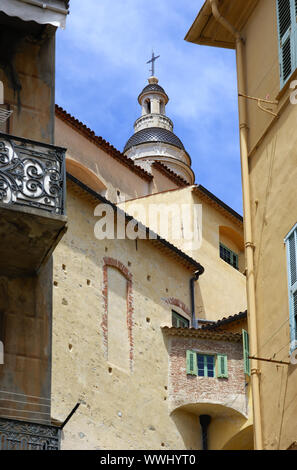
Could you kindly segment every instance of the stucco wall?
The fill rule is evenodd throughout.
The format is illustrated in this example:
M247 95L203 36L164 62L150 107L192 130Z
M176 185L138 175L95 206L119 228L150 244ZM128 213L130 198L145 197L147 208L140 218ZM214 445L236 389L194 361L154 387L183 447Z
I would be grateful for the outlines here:
M258 147L251 153L249 161L252 217L256 289L256 298L259 357L288 361L290 340L288 294L287 267L284 238L297 221L296 200L297 156L296 147L297 143L296 130L297 108L288 101L290 90L286 88L281 92L279 106L274 108L279 114L279 118L275 119L257 108L256 103L248 102L248 111L250 135L250 151L261 137ZM295 366L281 366L269 363L260 362L261 371L260 382L262 420L264 447L268 449L287 449L296 439L297 426L294 417L297 411L296 402L297 371ZM245 28L246 42L246 74L248 94L264 97L268 94L274 100L280 91L278 46L276 14L276 2L269 0L261 0Z
M160 328L164 325L171 325L171 305L165 300L171 297L177 298L189 308L189 279L192 273L152 245L150 241L108 240L95 240L93 231L96 219L93 215L94 204L74 193L68 188L68 209L69 229L54 253L54 296L52 396L52 416L62 421L80 398L82 404L65 429L62 449L130 449L134 448L161 449L184 449L185 444L179 431L170 417L168 406L168 357L167 346ZM128 270L132 277L133 317L133 372L109 361L104 340L103 322L105 309L103 268L105 257L117 260ZM115 343L120 340L120 331L118 339L113 335Z
M185 218L189 212L191 220L188 229L193 230L193 219L191 212L194 204L202 206L202 242L200 247L197 240L193 243L185 239L186 229L185 220L181 220L183 238L175 239L172 229L172 219L176 223L178 218L174 212L168 212L169 230L165 237L179 248L201 263L205 270L198 283L195 287L196 297L196 317L213 320L218 320L225 316L233 315L246 309L246 279L242 272L238 271L221 259L219 250L220 236L220 227L228 227L240 241L240 247L243 247L243 229L240 223L234 222L220 211L193 192L192 186L183 189L164 192L124 203L118 205L129 213L133 213L136 218L146 224L152 223L149 217L150 207L170 207L179 209L181 215L183 205L187 205L191 210L184 212ZM238 250L241 270L244 265L244 252ZM160 223L156 228L150 227L160 234ZM233 240L229 239L230 249L234 247ZM141 206L141 212L136 210L137 205ZM226 236L223 241L227 243Z

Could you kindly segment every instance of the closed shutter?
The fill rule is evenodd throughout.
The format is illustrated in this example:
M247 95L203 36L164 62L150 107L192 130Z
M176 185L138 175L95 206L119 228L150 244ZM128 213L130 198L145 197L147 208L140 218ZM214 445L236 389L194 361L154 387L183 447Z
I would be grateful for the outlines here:
M297 340L297 226L289 235L286 240L287 249L288 271L289 297L290 321L291 350L292 352L295 348L296 350L297 342L295 346L295 343Z
M218 378L228 378L228 368L227 355L217 355L217 360Z
M278 29L279 51L280 73L281 88L283 87L296 67L296 18L297 4L296 0L277 0L277 13Z
M198 375L197 362L197 353L193 351L189 350L187 350L186 357L186 370L187 374L192 375Z
M243 350L244 368L244 372L245 374L250 376L250 371L249 346L249 336L246 330L242 330L243 346Z

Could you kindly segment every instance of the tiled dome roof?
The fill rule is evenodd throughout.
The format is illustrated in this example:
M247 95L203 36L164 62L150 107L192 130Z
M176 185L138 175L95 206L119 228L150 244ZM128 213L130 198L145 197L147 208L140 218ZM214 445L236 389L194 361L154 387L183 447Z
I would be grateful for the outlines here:
M138 100L142 94L152 92L159 92L164 94L168 99L168 97L165 91L161 86L156 83L151 83L146 86L139 95Z
M131 147L146 143L154 142L165 143L170 144L180 149L185 150L183 145L180 139L172 132L166 129L157 127L152 127L150 128L146 128L139 131L132 135L125 145L124 152L130 149Z

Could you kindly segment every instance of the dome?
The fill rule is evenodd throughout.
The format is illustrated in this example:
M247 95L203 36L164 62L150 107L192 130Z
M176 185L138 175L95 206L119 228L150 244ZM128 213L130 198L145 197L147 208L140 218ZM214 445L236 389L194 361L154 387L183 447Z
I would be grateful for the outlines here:
M139 95L138 98L139 103L140 101L140 99L143 94L148 93L152 93L156 92L161 93L166 96L166 100L168 103L169 99L164 89L157 83L150 83L145 87Z
M124 152L128 151L131 147L136 146L142 144L154 142L169 144L174 146L180 149L185 150L183 145L180 139L172 132L166 129L158 127L151 127L149 128L145 128L139 131L132 135L125 145Z

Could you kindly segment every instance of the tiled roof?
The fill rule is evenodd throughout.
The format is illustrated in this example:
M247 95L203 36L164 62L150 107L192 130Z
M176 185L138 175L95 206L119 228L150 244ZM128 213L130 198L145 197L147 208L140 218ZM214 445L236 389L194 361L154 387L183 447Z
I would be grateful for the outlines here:
M180 149L185 150L183 145L180 139L172 132L164 128L156 127L151 127L142 129L131 136L127 142L125 146L124 151L125 152L131 148L131 147L140 145L145 143L149 143L153 142L170 144Z
M167 98L168 101L168 97L164 89L159 85L155 83L150 83L152 84L147 85L138 96L138 101L143 94L157 91L155 92L163 93Z
M133 220L137 222L140 229L144 231L146 236L147 237L143 239L150 241L154 245L155 245L163 252L168 254L172 257L179 260L186 268L192 271L199 271L200 274L203 274L204 268L199 262L195 260L178 248L168 241L152 231L149 227L144 226L143 224L132 217L119 208L114 204L93 190L73 176L67 172L67 179L78 187L82 191L88 194L91 198L101 202L102 203L107 204L112 207L114 211L118 211L124 215L126 221L128 222Z
M223 332L219 332L205 331L204 329L186 328L166 327L161 328L166 335L170 336L193 337L203 339L207 339L217 341L238 342L242 342L242 337L241 333Z
M223 319L217 321L217 322L202 326L201 330L205 331L216 330L228 324L243 320L247 318L247 311L245 311L228 317L224 317Z
M153 164L160 172L164 174L176 183L181 187L189 186L190 185L187 181L164 164L158 161L155 161Z
M94 131L93 131L80 121L68 113L62 108L60 106L56 105L55 111L57 116L61 119L66 122L78 131L85 137L94 143L98 147L123 164L128 167L139 176L148 181L152 181L153 177L152 175L140 167L135 164L133 160L122 153L101 137L96 135Z
M194 187L194 191L195 191L201 196L207 197L208 201L209 200L218 207L218 206L222 208L224 211L228 213L234 218L242 225L243 221L243 217L230 207L218 198L212 193L203 186L201 185L197 185Z

